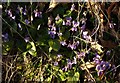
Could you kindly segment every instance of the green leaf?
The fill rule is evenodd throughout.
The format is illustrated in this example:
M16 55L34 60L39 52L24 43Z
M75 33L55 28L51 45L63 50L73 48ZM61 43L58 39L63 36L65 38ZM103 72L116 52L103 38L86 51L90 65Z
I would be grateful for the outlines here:
M72 11L68 10L64 16L63 17L71 16Z
M49 50L50 53L52 51L52 47L50 47Z
M31 49L34 51L36 51L36 47L34 43L32 42L30 42L30 43L32 47Z
M59 41L57 40L49 40L49 42L48 42L50 47L52 48L49 48L55 50L53 51L58 51L60 49L60 45L61 46Z
M64 40L68 39L70 36L70 32L68 31L66 31L63 35Z
M37 52L36 52L31 49L28 51L33 57L34 55L34 58L37 54Z
M51 82L52 78L52 75L49 75L51 76L46 79L48 80L46 81Z
M75 81L79 81L80 74L78 73L80 72L76 72L73 77L72 80Z
M58 19L60 20L56 21L56 25L60 26L61 25L62 25L63 20L62 19Z
M17 23L13 21L14 22L10 23L11 26L13 30L12 31L16 33L17 29Z
M28 51L31 47L32 49L32 45L29 43L28 43L26 48Z
M28 51L31 55L35 57L37 55L36 48L35 44L32 42L30 42L30 44L32 47L32 48L28 50L30 51ZM29 45L28 47L30 47Z

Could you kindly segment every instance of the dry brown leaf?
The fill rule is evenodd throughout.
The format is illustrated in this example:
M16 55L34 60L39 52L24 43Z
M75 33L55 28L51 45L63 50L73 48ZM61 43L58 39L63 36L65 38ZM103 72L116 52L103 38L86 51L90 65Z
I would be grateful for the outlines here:
M89 69L95 67L95 63L93 62L86 62L85 64L81 64L80 66L82 70L85 70L86 68Z

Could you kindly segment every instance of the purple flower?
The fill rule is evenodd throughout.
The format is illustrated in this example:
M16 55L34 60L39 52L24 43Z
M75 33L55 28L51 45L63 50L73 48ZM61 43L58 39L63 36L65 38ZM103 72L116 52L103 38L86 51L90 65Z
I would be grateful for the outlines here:
M60 54L57 55L58 59L59 58L63 56Z
M63 47L64 46L68 44L64 41L60 41L60 43Z
M115 65L112 65L112 70L113 68L115 73L117 71Z
M106 53L106 55L110 55L111 51L108 50Z
M71 11L75 10L75 6L76 5L72 4L71 9Z
M27 12L26 5L24 11L22 8L22 11L23 15L27 15Z
M81 26L81 31L84 31L86 26L86 24L85 24Z
M33 16L38 17L42 18L42 12L38 11L38 9L36 9L35 11L34 9L34 13L35 15Z
M55 61L54 64L54 66L57 66L58 64L59 63Z
M14 19L12 20L15 20L15 16L14 16L10 18Z
M77 31L77 28L76 27L72 27L71 30L72 31Z
M62 25L65 25L65 21L63 21Z
M52 27L52 25L53 17L51 16L49 17L48 18L48 26L51 27Z
M77 58L80 59L80 58L85 57L85 52L77 52Z
M25 42L29 42L30 38L30 37L27 36L24 38Z
M96 58L100 59L100 57L97 53L95 54Z
M93 59L96 64L99 64L100 62L100 56L97 54L95 54L95 57Z
M80 23L78 22L73 21L73 23L72 21L73 27L78 27Z
M6 34L2 34L3 41L5 42L9 41L8 37L8 33L4 33Z
M72 17L66 17L66 20L71 21L72 19Z
M97 72L98 76L99 76L103 75L103 71L99 71Z
M91 37L87 35L88 33L88 31L84 31L82 37L87 40L90 41L91 41Z
M50 37L54 39L56 34L57 34L55 25L54 24L49 28L48 33L50 36Z
M72 68L72 62L69 58L67 61L67 68L70 69Z
M33 21L33 16L31 14L31 21Z
M58 14L55 19L57 22L60 18L59 14Z
M100 62L100 59L96 58L93 58L94 62L97 64L101 63Z
M96 65L96 69L98 72L101 68L101 67L98 63L98 65Z
M14 21L15 17L16 16L13 16L11 9L7 10L6 11L9 17L13 19Z
M110 28L114 28L114 24L113 23L109 23L109 26Z
M71 26L71 23L68 19L66 23L67 26Z
M58 34L57 32L58 36L62 36L62 33L60 31Z
M18 27L21 31L22 30L21 25L22 24L18 23Z
M109 62L101 61L100 63L96 65L96 68L98 76L101 76L105 70L110 68L110 63Z
M76 46L78 46L80 42L78 41L74 44L76 44Z
M55 37L56 32L54 31L48 31L48 33L50 36L50 37L54 39Z
M25 23L28 24L30 23L29 20L25 19Z
M73 64L77 64L77 61L75 56L74 59L72 63Z
M42 25L38 25L37 30L39 30L41 26Z
M61 69L64 71L67 71L68 69L68 67L66 65L65 67Z
M53 25L51 29L51 31L56 31L56 27Z
M10 8L9 10L7 10L8 15L11 17L12 17L12 13Z
M79 41L75 42L75 41L71 44L70 42L67 47L69 47L73 50L76 49L79 44Z
M110 68L110 64L111 63L100 60L100 57L97 53L96 55L93 59L96 64L96 68L98 76L101 76L105 70Z
M65 25L67 26L71 26L71 23L72 17L66 17L66 21Z
M74 49L76 49L76 47L74 43L72 44L69 43L68 46L69 47L73 50Z
M20 12L20 6L18 5L16 12L18 15Z

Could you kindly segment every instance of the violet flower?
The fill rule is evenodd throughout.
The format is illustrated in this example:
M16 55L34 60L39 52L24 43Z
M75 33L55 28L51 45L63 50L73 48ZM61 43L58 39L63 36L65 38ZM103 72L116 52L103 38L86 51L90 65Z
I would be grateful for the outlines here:
M88 36L88 31L84 31L82 35L83 38L89 41L91 41L91 38L89 34Z
M77 58L80 59L83 57L85 57L85 52L77 52Z
M18 27L21 31L22 29L20 22L19 24L18 22Z
M48 33L50 36L50 37L54 39L55 37L56 32L54 31L48 31Z
M72 21L73 27L78 27L80 23L78 22L73 21L73 23Z
M66 17L66 24L64 25L68 26L71 26L71 23L72 17Z
M71 9L71 11L75 10L75 6L76 5L72 4Z
M35 11L34 9L34 15L35 17L39 17L42 18L42 12L40 10L39 12L37 8Z
M60 54L57 55L58 59L59 58L63 56Z
M55 19L57 22L60 18L60 17L58 13Z
M62 25L65 25L65 21L63 21Z
M74 59L72 63L73 64L77 64L77 61L75 56Z
M7 12L8 16L14 20L15 20L15 15L14 17L10 8L8 11L7 9Z
M57 34L55 25L53 24L48 31L48 33L50 36L50 37L54 39L56 34Z
M27 15L27 10L25 5L24 11L22 8L22 11L23 15Z
M28 24L30 23L30 21L26 19L25 18L25 23Z
M60 36L64 35L60 32L57 33L59 37Z
M67 47L69 47L73 50L77 48L76 47L75 43L71 44L69 43Z
M4 33L6 34L2 34L3 41L5 42L9 41L8 37L8 33Z
M104 72L105 70L110 68L110 64L111 63L100 60L100 57L97 53L96 55L93 59L96 65L96 68L98 76L101 76Z
M108 50L106 53L106 55L110 55L111 51Z
M71 31L75 32L73 31L77 31L77 28L76 27L72 27L71 30Z
M55 61L54 64L54 66L57 66L58 64L59 63Z
M25 42L29 42L30 41L30 37L27 36L24 38Z
M79 41L75 42L75 41L71 44L70 42L67 47L71 48L72 50L76 49L79 44Z
M63 47L64 46L68 44L64 41L60 41L60 43Z
M68 69L68 67L66 66L62 68L63 71L67 71Z
M81 26L81 31L83 32L85 30L86 26L86 24L85 24Z
M72 62L69 58L67 61L67 68L70 69L72 68Z

